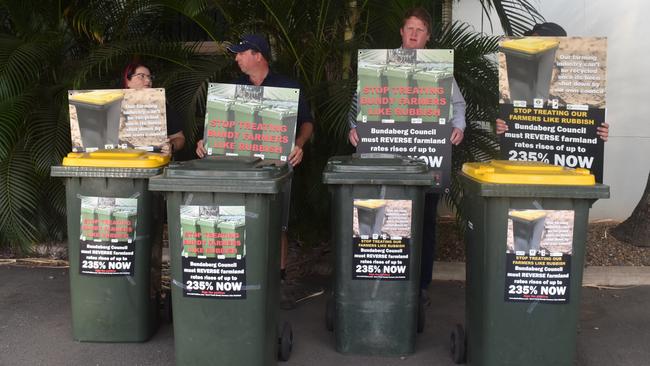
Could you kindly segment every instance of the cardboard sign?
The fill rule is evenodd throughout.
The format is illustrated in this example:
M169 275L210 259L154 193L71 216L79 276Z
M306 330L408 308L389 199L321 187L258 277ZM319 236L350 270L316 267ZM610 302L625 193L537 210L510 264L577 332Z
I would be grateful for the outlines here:
M226 299L246 299L246 239L245 206L211 206L181 205L180 211L182 247L181 258L181 264L183 284L183 296Z
M208 92L204 134L204 145L209 155L257 156L266 159L278 159L286 162L295 142L295 134L298 111L299 89L262 86L210 83Z
M603 140L598 137L597 129L606 119L606 54L607 42L605 38L566 37L526 37L522 38L507 38L501 41L499 58L500 116L508 126L508 131L501 136L501 157L510 160L541 161L556 165L585 168L590 170L598 182L602 182L603 170Z
M357 131L360 140L356 151L362 153L387 153L398 154L425 160L433 170L437 177L436 190L441 191L448 187L451 167L451 144L450 139L452 128L450 120L452 114L453 58L453 50L397 49L385 50L360 50L358 63L357 112Z
M91 151L99 149L134 148L150 151L159 151L167 140L167 133L165 95L164 89L146 88L148 89L114 89L69 91L69 106L72 147L74 152Z

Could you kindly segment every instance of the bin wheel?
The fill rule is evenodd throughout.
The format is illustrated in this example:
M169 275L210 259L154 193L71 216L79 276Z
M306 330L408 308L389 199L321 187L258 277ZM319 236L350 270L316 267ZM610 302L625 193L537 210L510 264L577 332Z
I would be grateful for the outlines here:
M164 296L162 300L162 314L163 320L169 323L171 323L173 320L172 301L171 290L165 290L164 292Z
M426 306L424 301L421 297L418 304L418 310L417 329L417 333L422 333L424 330L426 322Z
M292 329L290 323L285 321L282 326L280 334L278 340L279 345L278 350L278 359L281 361L288 361L290 357L292 349L293 343L293 334Z
M456 324L453 329L451 334L450 345L450 350L454 363L458 364L462 364L466 363L466 342L467 342L464 330L462 325Z
M334 329L334 325L335 309L334 300L332 296L328 296L328 298L326 304L325 324L328 331L333 331Z

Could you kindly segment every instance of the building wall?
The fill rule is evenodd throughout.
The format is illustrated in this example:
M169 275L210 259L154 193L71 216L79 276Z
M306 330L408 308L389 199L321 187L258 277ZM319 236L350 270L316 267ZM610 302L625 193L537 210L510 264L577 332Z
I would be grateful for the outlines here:
M546 0L534 2L546 20L561 24L570 36L604 36L608 37L607 82L607 120L610 125L609 141L605 144L604 183L610 185L611 199L597 201L591 210L590 219L605 219L624 220L629 216L643 193L650 168L650 92L648 88L650 81L650 23L647 19L650 12L650 2L639 0ZM474 0L461 0L454 3L453 20L467 22L477 31L496 35L503 34L496 13L491 14L492 27L483 12L479 2Z

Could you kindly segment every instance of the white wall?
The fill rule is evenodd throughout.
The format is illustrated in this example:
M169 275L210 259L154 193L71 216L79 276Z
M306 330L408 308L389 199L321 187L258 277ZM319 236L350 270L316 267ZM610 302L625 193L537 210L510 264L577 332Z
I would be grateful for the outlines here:
M535 3L545 19L562 25L570 36L604 36L608 37L607 84L607 120L610 125L609 141L605 144L604 183L610 185L611 199L596 202L590 213L590 219L606 219L625 220L632 211L643 193L650 168L650 63L650 2L642 0L539 0ZM483 13L478 0L461 0L454 3L453 19L471 24L476 30L489 34L503 34L496 13L491 15L493 30Z

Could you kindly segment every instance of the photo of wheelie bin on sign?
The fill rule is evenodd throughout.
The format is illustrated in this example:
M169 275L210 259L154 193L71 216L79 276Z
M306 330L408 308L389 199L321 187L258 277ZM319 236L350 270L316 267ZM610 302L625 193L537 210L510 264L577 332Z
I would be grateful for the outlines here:
M578 323L589 209L596 200L609 197L609 186L595 183L595 177L583 168L572 169L531 161L493 161L485 163L464 163L460 177L463 188L462 210L465 214L466 266L466 328L459 324L453 329L451 337L451 352L455 362L476 366L516 366L575 365L577 327Z
M123 92L116 90L98 90L72 95L69 98L70 105L75 107L78 120L82 143L84 147L102 148L106 145L118 146L118 136L121 108L121 104L124 96Z
M208 158L172 164L161 175L151 179L149 190L166 192L170 248L175 354L177 365L212 365L217 364L250 366L275 364L277 359L288 360L293 344L292 330L288 322L280 323L279 310L281 214L284 182L292 176L287 163L277 160L263 160L253 157L212 156Z
M332 211L332 242L335 252L333 289L327 302L326 317L327 328L334 331L336 351L347 354L399 356L414 353L416 333L422 331L424 326L423 304L419 296L421 248L424 192L435 183L434 176L424 161L394 155L368 154L362 155L331 157L323 173L323 182L329 185Z
M63 165L51 167L51 176L63 178L66 188L66 199L70 285L72 316L72 335L75 340L95 342L141 342L151 338L158 325L161 290L162 197L147 191L147 183L149 178L160 173L169 160L166 156L134 150L100 150L90 153L70 153L63 161Z
M500 50L504 53L506 58L507 72L511 101L525 101L531 104L535 98L540 98L545 100L548 98L556 52L559 44L557 40L540 37L526 37L526 38L503 41Z

